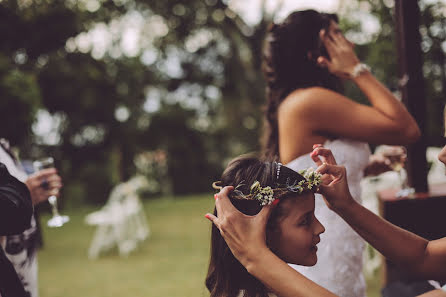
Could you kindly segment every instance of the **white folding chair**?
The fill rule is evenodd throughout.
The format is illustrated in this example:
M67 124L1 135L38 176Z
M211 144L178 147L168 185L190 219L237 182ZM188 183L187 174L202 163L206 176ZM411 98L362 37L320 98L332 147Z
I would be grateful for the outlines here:
M149 235L150 231L144 211L143 206L137 194L137 189L145 185L141 177L135 177L125 183L118 184L112 191L106 204L101 209L86 216L85 222L90 225L97 226L93 239L88 252L89 258L93 259L98 257L100 253L117 246L120 256L126 256L137 247L138 243L146 239Z

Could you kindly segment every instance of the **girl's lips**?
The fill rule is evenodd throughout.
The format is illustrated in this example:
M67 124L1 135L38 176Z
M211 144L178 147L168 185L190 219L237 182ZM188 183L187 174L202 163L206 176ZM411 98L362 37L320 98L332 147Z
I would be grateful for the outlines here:
M317 245L320 241L320 238L318 238L317 241L316 240L311 248L312 251L317 251L318 250Z

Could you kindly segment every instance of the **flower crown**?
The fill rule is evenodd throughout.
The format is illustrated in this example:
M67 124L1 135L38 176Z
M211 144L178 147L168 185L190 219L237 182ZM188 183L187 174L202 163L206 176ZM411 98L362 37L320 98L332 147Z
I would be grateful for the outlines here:
M312 167L298 172L304 179L297 181L293 181L288 177L285 184L277 184L278 188L271 188L270 186L262 187L259 181L255 181L250 187L250 193L246 195L238 189L244 185L243 182L236 186L234 190L230 195L231 198L243 200L258 200L261 206L269 205L277 198L284 194L292 192L295 193L300 194L305 191L309 191L316 192L322 181L322 174L316 172ZM221 182L217 181L212 184L213 188L217 190L222 190ZM276 180L279 181L281 163L277 163L277 169Z

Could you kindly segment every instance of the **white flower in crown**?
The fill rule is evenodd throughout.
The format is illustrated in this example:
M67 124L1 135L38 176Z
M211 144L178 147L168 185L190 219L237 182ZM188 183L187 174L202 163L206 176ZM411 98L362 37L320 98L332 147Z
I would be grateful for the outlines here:
M270 186L266 186L268 187L263 188L259 191L255 197L255 199L259 200L259 201L262 206L267 205L269 205L276 199L273 197L274 193L271 187Z
M269 186L265 187L261 187L260 183L259 181L255 181L251 186L250 188L250 192L253 196L254 199L259 201L259 202L262 206L271 204L274 200L274 193L273 189Z
M319 174L321 173L315 171L314 168L309 167L308 169L299 171L300 174L306 179L306 183L307 183L306 187L308 190L312 190L313 188L317 188L322 182L322 174Z

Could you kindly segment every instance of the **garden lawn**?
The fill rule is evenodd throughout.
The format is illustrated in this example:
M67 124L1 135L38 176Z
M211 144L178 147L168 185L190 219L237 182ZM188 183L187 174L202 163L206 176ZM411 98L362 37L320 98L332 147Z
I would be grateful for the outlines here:
M41 297L119 297L123 296L142 297L197 297L209 295L204 285L209 255L210 224L203 216L213 208L214 200L212 194L183 197L174 199L165 198L143 201L152 235L126 258L121 258L115 249L95 260L88 260L87 253L95 228L84 224L85 215L98 209L89 207L63 212L69 215L72 220L67 225L57 229L50 229L45 226L48 216L42 216L41 220L43 228L44 247L39 253L39 284ZM380 296L377 293L379 281L376 277L370 281L371 286L369 297Z

